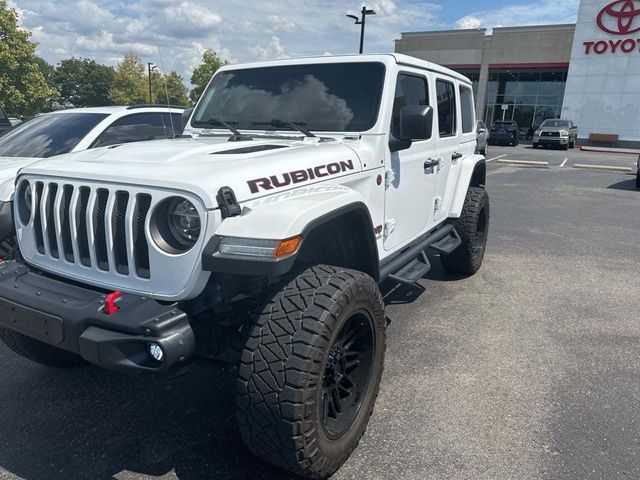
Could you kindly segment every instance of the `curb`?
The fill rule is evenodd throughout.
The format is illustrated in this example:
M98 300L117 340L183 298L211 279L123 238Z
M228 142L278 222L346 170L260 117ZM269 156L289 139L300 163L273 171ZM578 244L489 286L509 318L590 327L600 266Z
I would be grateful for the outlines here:
M496 163L501 163L519 165L527 165L544 167L548 168L549 164L548 162L542 161L535 161L519 160L515 160L501 159L496 161L498 162Z
M585 169L602 170L606 170L626 172L631 172L633 171L631 167L609 166L597 165L575 164L573 166L574 168Z
M640 150L618 148L600 147L584 146L580 146L580 150L583 151L603 153L623 154L632 155L640 155Z

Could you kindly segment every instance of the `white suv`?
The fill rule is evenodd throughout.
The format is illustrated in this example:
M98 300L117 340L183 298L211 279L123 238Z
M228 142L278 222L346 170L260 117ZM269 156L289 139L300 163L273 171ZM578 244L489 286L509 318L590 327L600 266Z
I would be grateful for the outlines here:
M43 160L22 170L17 177L14 212L19 248L0 267L0 336L15 352L44 364L61 367L87 362L125 372L170 374L197 355L227 357L238 352L237 411L241 433L248 446L264 459L307 478L324 478L336 471L354 450L366 427L379 389L385 349L385 308L378 284L386 279L412 285L430 270L427 252L438 253L445 269L455 274L472 275L482 264L489 222L489 202L485 187L485 158L477 154L472 82L458 73L409 56L391 54L311 58L222 67L215 75L191 116L185 131L190 138L132 144L65 156L63 160Z

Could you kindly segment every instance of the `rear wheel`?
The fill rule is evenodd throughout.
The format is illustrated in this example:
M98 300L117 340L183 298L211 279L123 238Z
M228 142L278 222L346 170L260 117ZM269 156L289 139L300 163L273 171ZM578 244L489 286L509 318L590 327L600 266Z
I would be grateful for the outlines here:
M365 430L377 396L383 367L385 344L385 318L382 297L375 281L364 273L331 266L314 266L291 278L271 297L255 320L241 358L237 392L237 406L239 426L244 441L252 451L269 462L307 478L326 478L339 468L357 445Z
M82 357L31 338L11 330L0 328L0 338L11 350L25 358L44 365L57 368L70 368L84 365L86 362Z
M443 267L448 271L452 273L471 275L477 272L482 263L485 251L488 233L490 208L488 195L484 187L470 187L467 193L461 216L454 221L454 226L462 241L461 245L450 254L440 256Z

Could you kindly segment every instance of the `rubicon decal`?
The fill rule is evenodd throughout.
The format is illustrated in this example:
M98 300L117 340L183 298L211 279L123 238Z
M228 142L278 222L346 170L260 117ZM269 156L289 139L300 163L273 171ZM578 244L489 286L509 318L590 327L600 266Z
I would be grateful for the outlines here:
M346 160L327 164L301 170L297 170L280 174L272 175L271 176L247 181L251 193L257 193L261 190L271 190L316 179L354 170L353 160Z

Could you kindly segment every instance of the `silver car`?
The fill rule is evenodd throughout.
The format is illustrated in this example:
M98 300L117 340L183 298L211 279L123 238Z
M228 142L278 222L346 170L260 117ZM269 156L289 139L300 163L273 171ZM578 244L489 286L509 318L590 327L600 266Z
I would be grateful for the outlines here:
M553 119L546 119L534 133L533 140L533 148L552 146L560 147L566 150L569 148L574 148L577 140L578 128L571 120Z
M488 147L489 131L483 121L479 120L476 125L477 143L476 152L486 157L488 152Z

